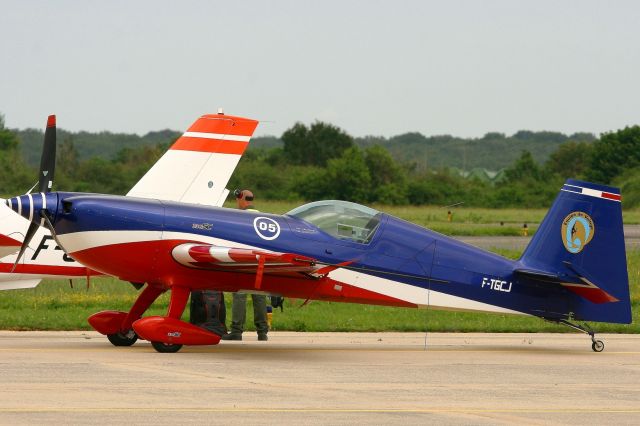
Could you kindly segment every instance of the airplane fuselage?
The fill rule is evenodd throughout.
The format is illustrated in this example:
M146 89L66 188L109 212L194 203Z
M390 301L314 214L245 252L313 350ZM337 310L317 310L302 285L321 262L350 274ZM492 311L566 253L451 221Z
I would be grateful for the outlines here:
M54 220L59 241L72 256L92 269L133 282L146 282L167 286L187 286L191 288L214 288L227 291L263 291L297 298L414 307L426 307L512 313L525 313L548 318L565 317L573 296L561 288L553 293L512 274L519 263L482 250L386 214L381 214L375 235L366 243L337 238L296 217L127 197L58 193L61 205ZM257 248L270 251L295 253L315 259L318 265L334 266L326 275L265 274L258 289L254 272L244 272L224 267L205 270L181 265L172 254L173 247L190 242L200 242L224 247Z

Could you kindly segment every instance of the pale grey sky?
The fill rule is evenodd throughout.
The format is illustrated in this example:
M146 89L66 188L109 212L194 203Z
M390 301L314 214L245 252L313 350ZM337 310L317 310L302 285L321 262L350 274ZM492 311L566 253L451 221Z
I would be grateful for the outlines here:
M491 130L510 134L521 129L602 132L640 123L640 1L329 1L54 1L0 0L0 109L9 127L43 127L49 112L58 114L58 126L72 130L103 130L144 133L165 128L183 130L199 115L223 107L227 113L265 120L256 133L280 135L296 121L309 123L316 119L332 122L357 137L370 134L389 136L410 131L478 137Z

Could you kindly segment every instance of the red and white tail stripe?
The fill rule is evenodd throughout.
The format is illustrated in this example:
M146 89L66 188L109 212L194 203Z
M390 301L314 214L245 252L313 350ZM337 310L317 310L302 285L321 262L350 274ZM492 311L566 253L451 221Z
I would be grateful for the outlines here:
M258 121L249 119L221 114L209 114L201 117L185 132L131 190L127 195L131 196L218 206L222 205L227 194L225 188L238 162L248 146L250 139L258 125Z
M573 185L568 184L564 184L562 189L562 191L575 193L593 197L605 199L614 201L621 202L621 195L619 194L598 190L590 188Z

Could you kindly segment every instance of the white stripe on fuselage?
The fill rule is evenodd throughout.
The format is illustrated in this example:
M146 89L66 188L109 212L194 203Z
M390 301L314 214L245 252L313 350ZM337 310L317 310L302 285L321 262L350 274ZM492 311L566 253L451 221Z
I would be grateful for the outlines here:
M212 244L218 246L240 248L258 248L251 246L212 237L195 234L179 232L145 231L117 230L110 230L108 231L85 231L58 235L58 238L68 253L72 254L79 251L97 247L119 244L165 240L179 240L192 241Z
M424 307L428 306L436 308L450 308L459 310L482 311L519 314L519 312L480 302L407 284L348 269L340 268L330 273L329 277L335 280L377 293L401 300Z
M76 252L92 248L111 245L150 241L157 241L162 239L162 231L123 231L109 230L107 231L92 231L78 232L58 235L58 239L64 247L67 253L72 255Z
M519 314L523 313L504 308L407 284L344 268L339 268L329 273L329 277L337 281L423 307L444 308L463 310ZM142 231L86 231L75 233L59 235L58 237L69 253L107 245L164 240L181 240L194 241L232 248L242 248L268 250L227 240L195 234L178 232Z

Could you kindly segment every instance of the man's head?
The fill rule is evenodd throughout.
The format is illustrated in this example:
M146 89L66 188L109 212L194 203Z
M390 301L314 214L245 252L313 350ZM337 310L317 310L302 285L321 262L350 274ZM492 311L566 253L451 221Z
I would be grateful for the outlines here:
M242 190L235 189L234 194L236 198L237 205L239 209L245 209L252 205L254 197L253 193L249 190L246 189Z

